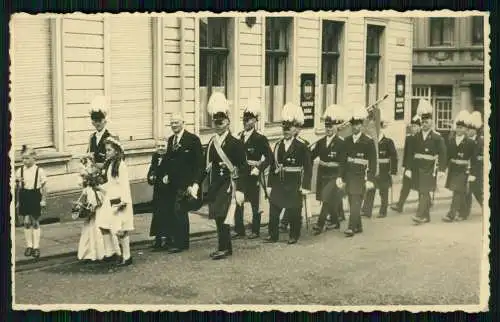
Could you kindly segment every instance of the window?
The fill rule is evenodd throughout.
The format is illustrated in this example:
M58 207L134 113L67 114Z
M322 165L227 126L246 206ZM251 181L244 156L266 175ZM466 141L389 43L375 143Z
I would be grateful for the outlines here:
M372 25L367 26L366 50L365 73L365 89L366 87L365 100L366 106L376 101L379 95L380 67L382 55L381 46L384 27Z
M265 74L265 97L267 116L267 123L279 122L281 118L281 110L285 103L286 97L286 90L287 68L289 53L289 30L291 22L291 18L285 17L273 17L265 19L266 23L265 47L266 51Z
M322 114L329 105L337 103L338 75L338 69L340 54L340 46L343 23L330 21L323 21L322 34L322 64L321 75L322 107L321 105Z
M24 144L37 148L47 148L54 147L52 81L52 52L51 22L50 18L29 16L21 17L17 16L12 18L12 35L11 42L13 51L12 60L12 70L11 79L12 83L11 110L15 119L12 124L13 134L13 147L18 150Z
M200 45L199 64L199 80L200 114L200 128L205 129L212 127L212 121L207 109L208 101L213 92L222 92L226 97L228 96L227 79L229 49L227 32L228 26L228 18L199 18L199 41Z
M111 112L112 126L110 130L119 136L122 141L153 139L153 38L152 17L144 17L114 16L110 18L110 39L111 91Z
M452 46L453 44L454 32L455 18L430 18L430 46Z
M430 102L431 101L430 94L430 87L426 86L413 86L413 92L411 102L411 118L412 118L417 114L417 110L418 104L420 99L425 99L429 101Z
M480 16L473 16L472 19L472 44L475 45L483 45L484 33L483 28L484 30L484 17Z
M472 106L475 111L479 111L483 116L484 114L484 85L482 84L472 84L470 85L472 100Z

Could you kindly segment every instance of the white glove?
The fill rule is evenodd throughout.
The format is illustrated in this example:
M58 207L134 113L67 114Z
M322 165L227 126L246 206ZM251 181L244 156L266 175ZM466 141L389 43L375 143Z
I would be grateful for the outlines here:
M272 190L272 188L271 187L267 187L266 190L268 195L270 195Z
M374 185L373 182L369 181L366 181L365 185L366 189L370 190L373 189L374 189Z
M236 203L239 205L242 205L244 202L244 194L240 191L236 191L235 194Z
M42 207L46 207L46 201L45 200L41 200L40 202L40 206Z
M406 170L404 174L406 177L411 178L412 174L412 171L410 170Z
M301 189L303 188L300 189L302 194L305 195L307 195L310 191L306 189Z
M342 179L343 178L337 178L336 180L336 184L338 188L342 189L344 185L344 183Z
M258 168L254 167L251 171L250 174L253 176L258 176L260 172Z
M188 194L189 192L191 196L195 199L197 199L197 195L198 193L199 187L197 183L194 183L192 186L188 187Z
M445 172L439 171L437 175L439 179L440 178L443 178L445 176Z
M165 175L162 180L162 181L164 184L168 184L169 180L168 175Z
M468 178L469 183L470 182L474 182L476 179L476 177L472 175L471 174Z

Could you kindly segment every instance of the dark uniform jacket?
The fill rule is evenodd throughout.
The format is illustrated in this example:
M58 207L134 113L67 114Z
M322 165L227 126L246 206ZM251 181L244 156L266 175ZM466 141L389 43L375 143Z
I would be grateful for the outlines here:
M410 149L410 148L415 137L415 135L409 134L407 134L405 140L403 154L402 162L402 166L404 170L408 168L409 167L409 163L408 161L410 157L409 155Z
M211 166L208 172L208 189L205 200L209 203L209 218L214 219L217 217L221 217L225 218L230 205L232 196L231 177L234 182L236 190L243 192L246 183L248 171L248 167L245 150L243 143L229 132L221 145L223 150L235 168L235 173L231 174L217 152L214 145L210 142L207 150L208 156L206 159Z
M282 139L275 144L273 161L270 167L268 186L272 188L270 198L270 202L280 208L292 208L294 209L302 207L302 198L300 188L310 190L311 185L312 169L311 155L309 148L302 139L297 137L293 139L287 152Z
M88 152L93 153L95 163L104 163L106 159L106 155L105 142L108 137L112 135L110 133L106 128L105 130L98 144L97 145L96 132L93 133L90 137Z
M240 132L239 135L240 140L243 144L246 152L247 162L248 166L246 176L247 174L247 180L242 189L245 194L246 200L255 200L259 198L259 179L263 174L265 169L269 166L272 159L272 152L268 141L266 137L258 132L254 129L245 143L244 131ZM259 176L250 175L250 173L253 168L257 168L259 171Z
M383 188L389 188L392 184L392 179L391 175L396 175L398 168L398 158L396 149L393 140L383 135L378 144L378 153L379 173L376 182L378 187Z
M166 203L165 197L167 196L165 189L166 185L162 181L165 174L166 155L161 156L157 153L153 153L147 176L147 183L153 186L153 199L152 197L153 214L150 226L150 236L167 236L166 232L168 228L167 216L171 212L165 207Z
M311 155L313 161L319 157L319 161L316 186L316 199L320 201L325 201L332 200L338 193L336 185L336 179L342 176L342 172L346 159L345 140L337 135L336 134L327 147L327 137L325 136L317 142L312 150Z
M478 135L474 141L473 141L475 145L476 150L474 159L472 160L471 161L471 167L470 171L472 175L476 177L476 183L481 185L482 187L483 177L483 160L484 148L483 137L482 137Z
M453 191L466 192L467 188L467 181L471 168L472 164L476 158L477 149L474 141L466 137L462 140L457 147L455 136L449 139L447 147L447 159L448 173L445 187Z
M415 135L414 139L411 146L409 156L409 167L412 172L411 178L413 187L420 192L429 192L435 189L436 185L436 170L443 171L446 169L446 148L444 140L440 134L432 130L431 130L424 142L422 131Z
M150 165L147 176L147 180L148 184L153 186L153 203L156 204L161 197L161 191L163 184L162 180L165 174L162 170L162 166L165 162L165 155L160 155L157 153L153 153Z
M361 195L365 193L365 182L368 181L375 183L374 179L376 172L377 160L375 143L372 138L362 133L357 142L355 144L353 140L353 135L348 136L345 140L346 156L347 157L345 169L343 172L343 179L346 184L346 194Z

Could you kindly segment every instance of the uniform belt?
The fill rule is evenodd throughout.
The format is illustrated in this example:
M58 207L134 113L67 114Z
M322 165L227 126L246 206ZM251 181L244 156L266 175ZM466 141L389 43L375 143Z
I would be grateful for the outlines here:
M416 153L415 155L415 159L420 159L433 161L437 160L437 155L424 154L420 153Z
M251 166L256 166L256 167L260 166L261 162L262 161L251 160L247 160L247 164Z
M390 163L390 159L386 158L380 158L378 159L379 163Z
M319 163L320 166L329 167L338 167L341 165L337 162L329 162L320 160Z
M469 163L469 161L468 160L454 159L450 159L450 162L454 163L458 165L468 165Z
M300 167L285 166L281 167L281 169L283 172L302 172L302 169L304 168Z
M368 164L368 160L359 158L355 158L349 157L347 159L348 162L360 165L364 165L367 166Z

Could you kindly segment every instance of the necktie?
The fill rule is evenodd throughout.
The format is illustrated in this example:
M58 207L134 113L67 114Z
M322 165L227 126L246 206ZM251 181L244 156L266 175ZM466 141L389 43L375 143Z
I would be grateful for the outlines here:
M173 142L174 146L177 146L178 140L178 138L176 134L174 137L174 144Z

